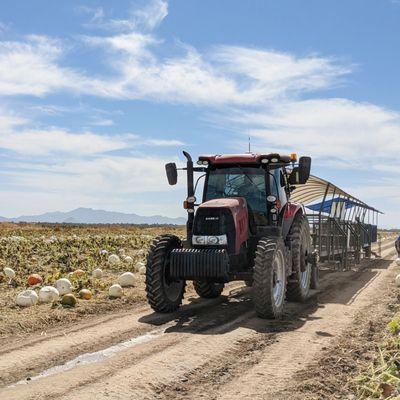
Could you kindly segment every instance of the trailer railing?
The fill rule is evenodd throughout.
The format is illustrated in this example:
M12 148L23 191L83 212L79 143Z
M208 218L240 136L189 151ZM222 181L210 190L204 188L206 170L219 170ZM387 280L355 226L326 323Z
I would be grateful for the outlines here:
M342 190L333 184L315 176L311 176L308 182L304 185L300 185L295 188L292 195L292 200L303 203L305 213L309 222L313 246L318 251L320 260L332 262L340 269L348 269L352 263L355 264L360 262L362 258L370 258L372 254L372 244L378 242L378 216L381 212ZM315 203L316 199L320 201Z

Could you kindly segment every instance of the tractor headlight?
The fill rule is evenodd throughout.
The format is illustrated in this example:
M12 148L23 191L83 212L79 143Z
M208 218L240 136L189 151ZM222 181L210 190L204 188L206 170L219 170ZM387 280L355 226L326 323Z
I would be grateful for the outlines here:
M193 244L205 244L205 236L193 236Z
M208 238L207 243L211 245L215 245L219 244L219 240L217 236L208 236Z
M271 195L267 196L267 201L271 203L275 203L277 201L277 197L274 195Z
M227 235L225 234L226 235L211 236L207 236L193 235L192 240L193 245L207 245L214 246L219 245L224 246L222 245L227 245Z

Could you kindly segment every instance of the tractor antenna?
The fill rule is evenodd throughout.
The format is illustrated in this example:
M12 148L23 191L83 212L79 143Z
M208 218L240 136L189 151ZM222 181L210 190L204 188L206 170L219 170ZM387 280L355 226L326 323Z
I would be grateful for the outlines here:
M248 140L248 153L251 153L251 139L249 135Z

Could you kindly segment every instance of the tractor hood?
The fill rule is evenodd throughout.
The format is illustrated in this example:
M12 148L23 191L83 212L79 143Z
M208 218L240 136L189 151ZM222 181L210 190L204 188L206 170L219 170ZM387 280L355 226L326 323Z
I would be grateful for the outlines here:
M199 221L199 227L208 224L215 224L215 228L211 228L218 230L219 234L228 234L228 244L231 244L235 253L239 253L241 246L248 238L248 211L246 201L243 197L233 197L231 198L225 198L213 199L205 202L200 205L195 218L195 226L197 227ZM230 218L221 218L222 215L230 215ZM202 228L199 228L199 232L195 234L205 234L201 232ZM228 224L225 226L220 226L225 223ZM215 231L213 235L218 234ZM204 219L204 223L200 222ZM232 220L232 223L227 222Z
M212 208L227 208L231 209L233 213L239 212L241 210L245 208L246 208L246 201L244 198L238 197L233 197L231 198L226 198L214 199L207 201L203 203L198 207L203 208L203 207Z

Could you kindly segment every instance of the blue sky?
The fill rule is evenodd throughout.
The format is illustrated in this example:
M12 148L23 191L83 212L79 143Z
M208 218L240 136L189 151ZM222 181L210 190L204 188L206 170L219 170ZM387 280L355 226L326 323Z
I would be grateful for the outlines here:
M382 219L384 226L400 226L398 171L400 167L400 51L400 2L395 0L275 1L202 0L168 1L68 1L38 0L34 2L2 0L0 8L0 215L11 216L57 210L67 210L80 206L146 214L183 215L184 179L176 189L167 186L163 170L164 162L181 159L180 150L185 149L196 155L203 153L242 152L251 136L253 150L293 152L314 157L313 172L387 212Z

